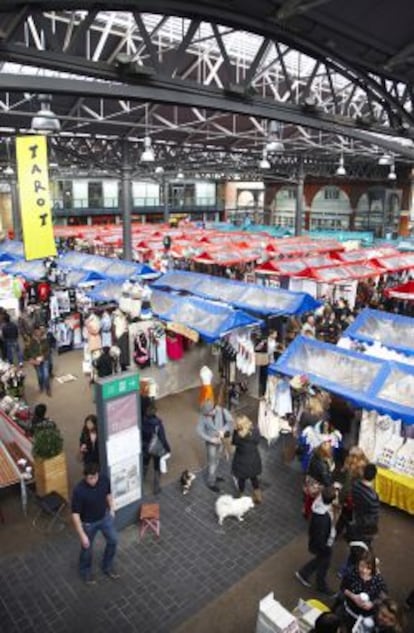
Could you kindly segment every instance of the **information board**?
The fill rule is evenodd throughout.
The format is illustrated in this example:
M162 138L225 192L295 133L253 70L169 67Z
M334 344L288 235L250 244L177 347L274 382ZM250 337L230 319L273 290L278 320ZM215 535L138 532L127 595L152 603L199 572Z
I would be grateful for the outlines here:
M116 524L119 529L137 521L139 501L142 496L142 453L140 407L139 376L137 372L124 372L119 374L98 380L96 384L96 398L98 422L98 432L102 471L107 473L110 479L116 514Z

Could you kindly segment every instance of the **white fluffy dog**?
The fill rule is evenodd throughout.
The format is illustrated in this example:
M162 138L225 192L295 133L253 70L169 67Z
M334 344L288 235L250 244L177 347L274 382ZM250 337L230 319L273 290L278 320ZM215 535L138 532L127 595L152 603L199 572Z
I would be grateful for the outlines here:
M215 511L217 515L219 525L222 525L224 519L229 516L237 517L239 521L243 521L243 517L246 512L254 507L254 502L250 496L243 496L239 498L235 498L227 494L225 495L221 495L217 500L215 504Z

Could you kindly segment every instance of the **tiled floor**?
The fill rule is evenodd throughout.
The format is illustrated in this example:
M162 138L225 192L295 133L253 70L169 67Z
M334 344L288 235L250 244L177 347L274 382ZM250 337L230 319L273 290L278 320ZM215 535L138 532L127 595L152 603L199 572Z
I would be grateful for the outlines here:
M176 482L165 486L159 498L161 513L161 539L149 533L139 542L137 526L129 527L121 533L117 565L122 578L114 582L97 573L98 582L95 587L84 586L78 579L76 565L79 544L70 529L28 552L20 555L11 555L3 559L0 571L2 632L7 633L20 633L56 631L64 632L87 631L91 633L136 631L161 633L170 631L224 592L304 529L300 512L300 476L284 466L277 448L267 448L264 444L261 448L264 462L265 502L248 513L243 523L228 517L222 527L218 526L214 511L215 494L206 488L202 473L198 474L189 495L183 496ZM222 492L233 492L228 463L223 463L221 473L226 479ZM97 541L95 547L97 568L102 542Z

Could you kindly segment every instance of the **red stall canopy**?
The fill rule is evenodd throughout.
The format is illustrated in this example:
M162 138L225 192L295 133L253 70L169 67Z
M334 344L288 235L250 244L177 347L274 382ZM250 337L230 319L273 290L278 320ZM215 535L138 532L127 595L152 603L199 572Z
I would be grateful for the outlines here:
M384 295L389 298L394 298L400 300L414 302L414 280L411 280L406 283L385 289Z

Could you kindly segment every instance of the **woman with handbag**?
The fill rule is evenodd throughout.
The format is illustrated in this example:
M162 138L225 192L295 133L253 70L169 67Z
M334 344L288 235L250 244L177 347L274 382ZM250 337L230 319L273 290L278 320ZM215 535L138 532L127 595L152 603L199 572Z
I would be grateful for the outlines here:
M146 477L151 459L153 462L154 473L153 494L159 494L161 490L160 483L160 458L171 451L170 446L167 439L164 426L162 421L156 414L156 407L154 403L149 403L146 409L142 422L143 473L144 480Z

